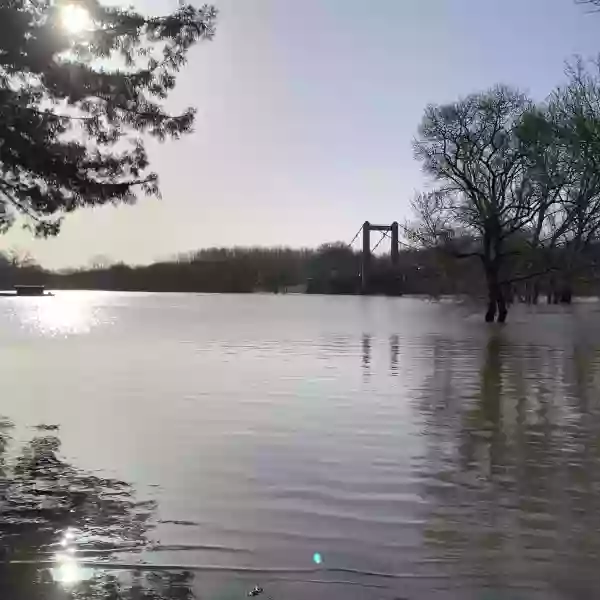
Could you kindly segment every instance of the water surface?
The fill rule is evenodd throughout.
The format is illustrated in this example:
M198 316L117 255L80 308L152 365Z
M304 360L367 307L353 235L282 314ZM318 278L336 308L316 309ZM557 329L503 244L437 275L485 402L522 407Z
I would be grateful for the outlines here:
M470 305L390 298L141 294L62 292L51 298L0 298L0 467L3 476L0 491L0 598L245 598L256 584L270 600L304 598L591 598L599 585L600 517L600 314L597 304L515 310L507 327L486 326Z

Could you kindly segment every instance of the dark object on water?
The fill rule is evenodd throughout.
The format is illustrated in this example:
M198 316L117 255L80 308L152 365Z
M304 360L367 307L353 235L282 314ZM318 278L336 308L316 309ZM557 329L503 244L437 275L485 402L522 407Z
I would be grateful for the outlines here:
M249 597L254 597L258 596L264 592L263 588L259 587L260 586L255 586L248 594Z
M42 285L15 285L14 288L17 296L45 296L45 287Z

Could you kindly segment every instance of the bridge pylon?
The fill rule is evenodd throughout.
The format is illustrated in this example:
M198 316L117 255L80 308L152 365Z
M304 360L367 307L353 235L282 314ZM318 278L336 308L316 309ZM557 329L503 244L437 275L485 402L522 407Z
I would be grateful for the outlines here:
M389 225L373 225L369 221L365 221L362 228L363 243L362 246L361 284L361 289L362 293L368 293L371 273L371 259L372 253L370 235L372 231L382 232L385 234L391 234L391 262L393 267L397 267L399 260L399 225L396 221Z

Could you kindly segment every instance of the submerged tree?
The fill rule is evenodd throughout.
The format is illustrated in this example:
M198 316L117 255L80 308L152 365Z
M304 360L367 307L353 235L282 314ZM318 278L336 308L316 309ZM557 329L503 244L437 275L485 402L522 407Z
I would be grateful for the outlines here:
M506 280L504 268L511 251L509 241L515 234L531 224L540 206L541 198L531 183L531 161L521 142L519 132L524 116L531 110L532 104L524 95L507 87L499 86L487 92L472 95L455 103L442 106L429 106L426 110L415 145L416 156L423 161L425 171L440 185L435 192L420 197L414 205L420 222L416 230L417 237L427 238L434 243L453 248L459 241L461 246L455 254L460 257L479 256L485 274L489 298L485 321L505 321L507 314L507 304L503 284Z
M561 177L565 183L560 199L563 221L561 240L564 251L559 265L566 288L571 289L576 278L585 274L594 266L594 246L598 243L600 230L600 68L596 64L592 70L580 61L568 69L569 81L566 85L557 89L550 100L548 113L554 136L554 145L564 156L565 174Z
M177 73L185 63L188 51L195 41L213 37L216 12L212 7L181 6L172 14L161 17L150 17L114 6L104 6L96 0L1 0L0 5L0 229L6 229L21 214L39 236L57 233L62 215L81 207L133 201L139 191L148 194L158 194L157 175L150 171L142 134L148 134L161 140L175 138L191 130L195 112L191 108L178 115L170 115L162 105L175 84Z
M564 302L570 299L575 280L584 275L593 267L596 243L600 229L600 82L597 74L589 70L581 61L568 69L569 80L566 85L557 88L545 104L528 115L519 134L532 162L533 185L537 187L541 200L537 214L526 234L531 249L536 252L541 266L551 273L548 292L550 298L557 301L560 294Z

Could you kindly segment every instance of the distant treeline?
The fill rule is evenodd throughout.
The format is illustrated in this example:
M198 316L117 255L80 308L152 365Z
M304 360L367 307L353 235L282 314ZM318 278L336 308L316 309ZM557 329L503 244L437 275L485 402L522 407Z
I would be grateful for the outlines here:
M174 259L141 266L136 266L119 263L99 262L92 267L58 271L45 270L28 257L0 254L0 287L6 289L19 284L42 284L51 289L87 289L132 291L237 293L266 292L355 293L359 292L361 254L342 243L323 244L318 249L308 249L245 247L203 249ZM451 265L444 256L433 250L408 250L400 253L400 265L392 272L388 256L373 256L373 279L393 280L396 284L395 291L436 295L448 293L473 293L482 287L478 278L473 279L469 265L463 262Z
M19 284L42 284L51 289L75 289L172 292L241 293L262 292L359 293L361 254L342 243L332 243L313 249L242 247L205 249L169 260L142 266L97 263L93 267L59 271L46 270L29 258L13 254L0 254L0 287L6 289ZM373 279L394 282L394 292L435 296L450 294L484 296L486 291L485 282L478 265L477 258L458 260L437 249L406 249L400 253L398 268L392 270L388 256L373 256ZM591 277L576 286L575 294L599 293L595 278ZM514 293L520 294L517 286Z

